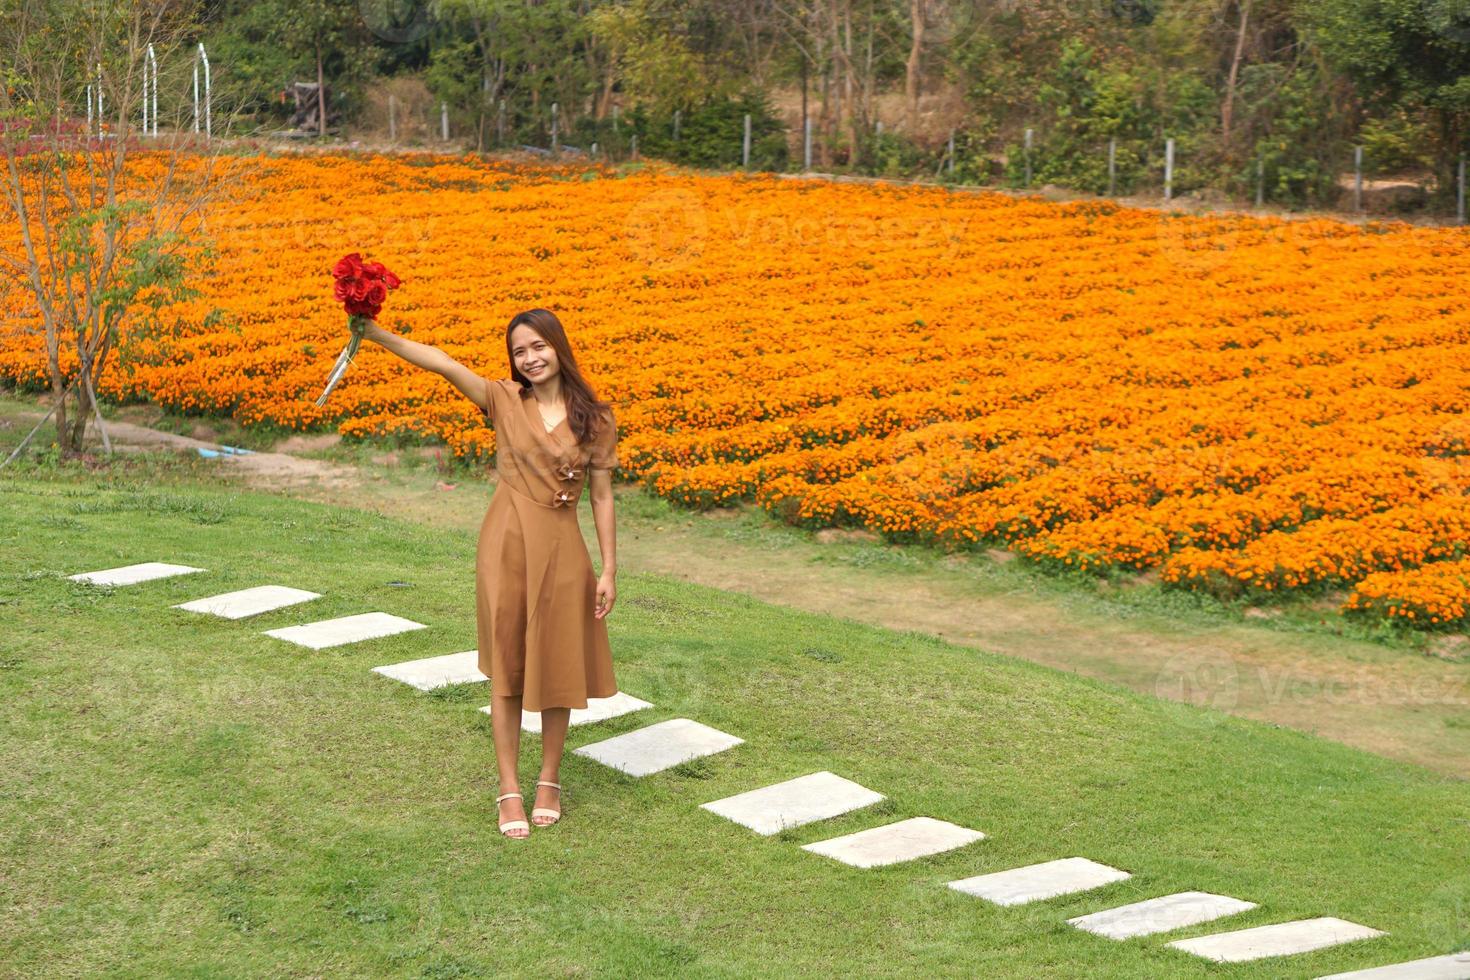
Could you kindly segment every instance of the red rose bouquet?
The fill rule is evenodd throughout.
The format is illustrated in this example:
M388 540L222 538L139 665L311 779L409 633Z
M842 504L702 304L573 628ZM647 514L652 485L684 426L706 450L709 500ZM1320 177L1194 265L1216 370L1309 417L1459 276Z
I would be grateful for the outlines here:
M334 297L343 304L348 316L349 340L329 376L325 389L316 402L317 407L323 405L357 353L368 325L380 312L388 291L400 285L400 279L380 262L364 262L359 253L354 252L345 256L334 265L331 271L334 278Z

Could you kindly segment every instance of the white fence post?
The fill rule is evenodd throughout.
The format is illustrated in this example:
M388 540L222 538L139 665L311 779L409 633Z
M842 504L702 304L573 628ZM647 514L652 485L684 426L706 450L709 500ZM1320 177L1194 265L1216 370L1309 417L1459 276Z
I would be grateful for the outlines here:
M449 131L447 109L447 102L441 99L441 139L446 142L449 140Z
M396 141L396 99L394 95L390 93L388 97L388 125L390 142Z
M1354 212L1362 212L1363 170L1363 148L1360 144L1354 147L1355 182L1354 187Z
M742 167L748 170L749 166L751 149L751 115L748 113L744 115L743 132Z
M1117 142L1116 138L1111 138L1109 142L1108 153L1108 197L1115 196L1116 188L1116 156Z
M1028 187L1031 185L1033 173L1032 166L1032 151L1034 130L1030 128L1026 128L1024 134L1024 186Z
M812 122L810 116L804 118L804 134L803 138L804 150L804 170L810 171L812 164Z
M202 62L204 78L203 113L204 131L207 138L211 135L211 116L210 111L211 93L210 66L204 45L201 41L197 46L193 70L193 88L194 106L193 131L197 133L200 129L201 114L200 95L200 66Z
M948 140L947 152L948 156L948 163L947 168L949 173L953 175L955 168L955 131L951 129Z
M1167 138L1166 144L1164 187L1164 202L1172 201L1172 186L1175 150L1175 142L1173 138Z

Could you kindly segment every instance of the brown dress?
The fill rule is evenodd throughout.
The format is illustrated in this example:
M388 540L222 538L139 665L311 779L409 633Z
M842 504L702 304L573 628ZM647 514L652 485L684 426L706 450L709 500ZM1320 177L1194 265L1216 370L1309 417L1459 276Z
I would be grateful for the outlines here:
M587 707L589 697L609 697L617 693L605 620L595 617L596 579L576 511L589 468L611 471L616 465L616 425L606 423L588 447L578 444L565 418L548 433L533 394L522 395L515 379L486 380L487 418L495 426L498 484L479 531L476 565L478 667L491 678L492 695L523 695L522 710L537 711L550 707Z

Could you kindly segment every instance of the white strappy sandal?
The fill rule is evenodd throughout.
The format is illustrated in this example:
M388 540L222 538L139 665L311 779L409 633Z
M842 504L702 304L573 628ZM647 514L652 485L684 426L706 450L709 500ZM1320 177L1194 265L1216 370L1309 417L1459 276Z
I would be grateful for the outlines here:
M529 836L530 826L528 820L520 819L503 822L499 824L499 829L502 835L516 839L523 839ZM496 798L497 807L505 798L516 797L524 798L521 793L517 791L503 794ZM524 835L515 835L506 832L515 829L525 829L528 833Z
M561 810L543 807L534 807L531 813L532 818L539 816L548 816L554 818L546 822L537 824L537 826L546 827L555 824L561 816ZM547 785L557 789L559 800L561 795L561 787L559 783L542 780L537 780L537 786Z

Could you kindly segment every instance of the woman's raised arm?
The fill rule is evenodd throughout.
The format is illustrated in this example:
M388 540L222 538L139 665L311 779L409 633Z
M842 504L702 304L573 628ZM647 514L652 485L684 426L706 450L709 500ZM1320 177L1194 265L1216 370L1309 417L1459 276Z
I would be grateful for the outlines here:
M490 408L484 403L487 396L485 381L471 369L461 364L440 348L399 336L382 328L374 321L369 323L363 335L365 340L374 341L414 365L441 375L449 381L484 412Z

